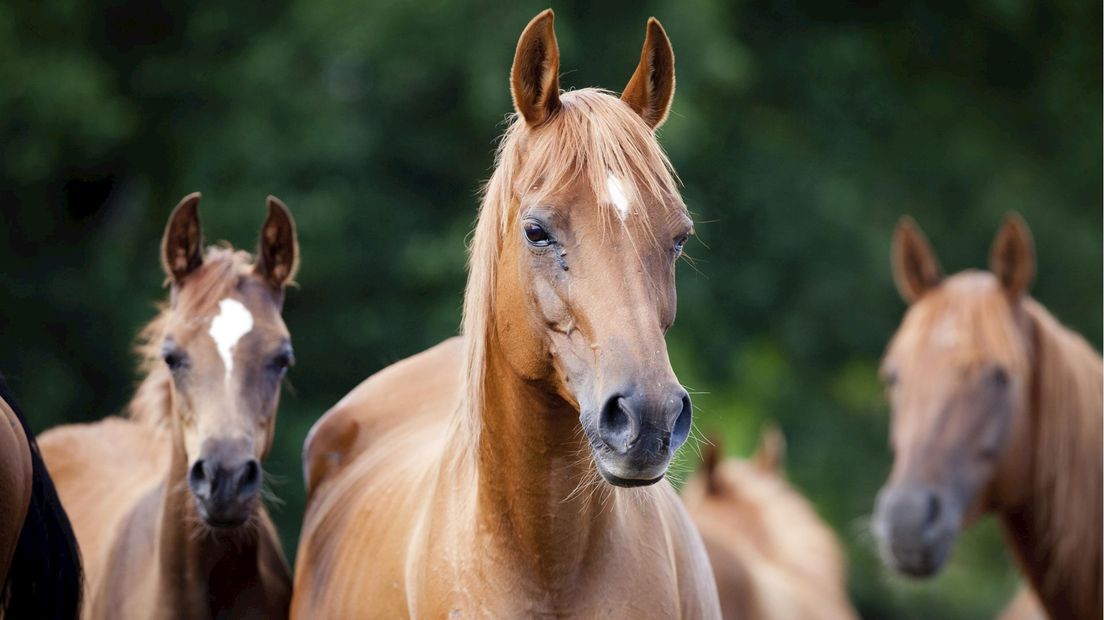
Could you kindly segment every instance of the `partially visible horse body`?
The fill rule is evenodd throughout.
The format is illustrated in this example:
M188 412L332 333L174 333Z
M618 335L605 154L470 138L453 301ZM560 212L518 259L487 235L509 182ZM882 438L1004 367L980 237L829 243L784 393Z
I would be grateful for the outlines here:
M72 619L77 617L81 602L82 574L79 549L70 524L41 456L36 442L4 379L0 375L0 618Z
M706 447L704 467L688 480L682 491L687 510L702 535L716 578L723 616L728 620L849 620L857 617L847 597L844 555L831 529L819 518L811 504L787 483L781 469L785 442L778 429L772 428L762 435L759 447L751 459L719 458L720 451L714 444Z
M290 597L290 574L273 525L260 501L261 462L271 443L281 380L290 362L290 339L280 316L284 285L294 274L297 255L294 226L285 206L271 198L255 264L245 254L223 246L204 250L197 211L198 193L187 197L171 215L162 246L162 262L172 284L171 300L143 333L142 354L147 375L130 403L128 418L110 417L96 423L60 427L42 435L43 454L55 475L64 504L70 509L88 568L86 618L285 618Z
M1044 307L1027 295L1035 272L1034 249L1028 229L1018 216L1008 217L990 251L990 272L968 271L945 278L926 239L911 220L902 220L894 239L894 272L901 294L911 305L889 347L882 366L893 408L892 443L895 454L893 472L879 496L874 524L887 563L900 571L921 577L940 570L960 529L985 513L999 517L1008 543L1039 600L1052 618L1100 618L1102 613L1102 420L1104 416L1104 367L1100 354L1079 336L1061 325ZM1030 596L1023 595L1014 609L1030 609Z
M665 118L674 86L673 53L659 23L651 20L639 68L621 98L589 89L560 94L557 48L549 10L531 21L518 43L511 83L518 116L502 143L476 228L464 313L464 335L379 372L353 391L316 424L304 450L310 496L299 548L292 616L302 618L718 617L714 580L701 541L664 474L675 450L688 438L691 402L671 371L662 334L674 319L674 267L692 225L652 130Z

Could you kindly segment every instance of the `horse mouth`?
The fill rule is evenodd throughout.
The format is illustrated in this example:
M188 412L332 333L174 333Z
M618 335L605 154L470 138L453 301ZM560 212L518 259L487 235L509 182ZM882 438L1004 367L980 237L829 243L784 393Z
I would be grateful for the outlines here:
M665 472L656 477L650 478L626 478L615 475L609 472L601 463L596 461L597 469L602 478L610 484L618 487L629 488L649 486L654 484L665 478Z

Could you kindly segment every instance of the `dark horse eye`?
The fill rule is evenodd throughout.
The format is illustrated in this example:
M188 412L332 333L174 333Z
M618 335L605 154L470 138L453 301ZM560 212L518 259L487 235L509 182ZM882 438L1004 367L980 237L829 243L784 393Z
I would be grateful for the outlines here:
M536 247L547 247L552 241L551 237L543 227L539 223L530 220L523 223L523 228L527 241L532 245Z
M684 234L676 240L674 245L673 250L676 256L683 254L684 247L688 240L689 236L688 234Z
M175 349L164 351L162 357L168 367L172 372L176 372L187 365L187 359L184 353Z
M287 371L289 367L294 364L294 356L289 350L285 350L274 356L270 363L271 369L279 373L283 373Z

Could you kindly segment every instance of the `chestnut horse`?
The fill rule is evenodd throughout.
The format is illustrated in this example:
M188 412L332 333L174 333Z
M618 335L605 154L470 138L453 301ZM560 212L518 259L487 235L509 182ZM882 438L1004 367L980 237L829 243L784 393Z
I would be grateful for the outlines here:
M97 423L60 427L42 435L43 454L55 476L63 502L69 510L87 563L86 618L286 618L290 594L290 574L274 528L260 500L263 474L260 463L271 446L281 382L293 358L289 334L281 315L285 287L296 271L298 250L293 220L284 205L270 196L255 263L251 265L247 254L225 246L204 249L197 208L200 194L187 196L170 216L162 244L162 263L171 283L170 301L142 333L141 352L147 375L129 404L129 418L109 417Z
M75 619L79 614L82 590L82 575L79 550L71 526L43 461L37 444L4 379L0 375L0 618Z
M893 470L877 501L874 527L886 564L907 575L927 576L941 569L960 530L985 512L997 515L1018 563L1049 615L1054 618L1099 618L1102 614L1102 378L1102 357L1079 336L1064 327L1027 293L1036 271L1033 244L1025 222L1011 214L998 233L990 251L990 272L966 271L944 279L939 263L922 233L911 219L902 218L894 237L893 268L899 290L910 307L885 356L882 370L893 409L891 441L895 456Z
M761 437L759 446L750 460L720 458L721 451L716 444L706 446L703 467L688 480L682 491L687 510L700 531L715 574L724 618L792 620L809 619L851 619L857 617L847 597L844 555L833 532L818 516L812 505L788 484L783 473L784 439L777 427L770 427Z
M690 434L691 402L671 369L663 336L675 317L675 267L692 225L654 131L666 117L674 88L673 53L660 23L650 19L640 65L621 98L591 88L561 94L552 11L545 11L532 20L520 37L512 71L512 93L518 114L500 145L475 232L464 309L464 335L385 369L361 384L317 423L304 449L310 495L299 549L292 617L317 618L717 617L719 610L714 580L701 542L665 475L669 461Z

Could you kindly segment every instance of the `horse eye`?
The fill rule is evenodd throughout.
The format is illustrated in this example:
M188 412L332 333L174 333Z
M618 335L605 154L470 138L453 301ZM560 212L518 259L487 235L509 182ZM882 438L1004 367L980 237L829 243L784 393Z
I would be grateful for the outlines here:
M684 234L676 240L674 245L673 250L676 256L682 255L684 248L685 244L687 243L689 238L689 234Z
M270 362L270 368L274 371L280 373L286 372L290 366L294 365L294 354L289 350L284 350L274 356Z
M539 223L530 220L523 223L523 227L524 233L528 242L535 247L547 247L552 241L551 237L547 232Z
M187 355L178 349L171 349L163 352L162 357L169 369L174 373L186 367L187 365Z
M1010 381L1010 377L1008 372L1003 366L996 366L990 370L989 378L993 385L999 388L1003 388L1007 386Z

